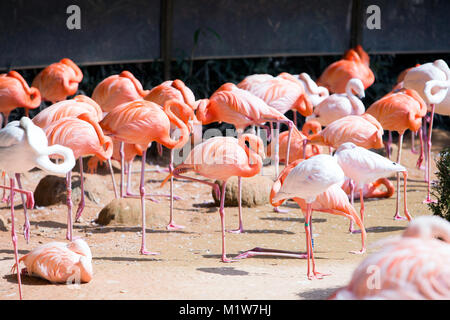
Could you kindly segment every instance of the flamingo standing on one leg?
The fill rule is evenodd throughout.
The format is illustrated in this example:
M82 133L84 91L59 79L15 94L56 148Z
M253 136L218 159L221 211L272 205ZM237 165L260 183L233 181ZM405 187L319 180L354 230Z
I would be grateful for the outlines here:
M44 101L49 101L53 103L64 100L69 96L73 95L77 92L79 83L82 81L83 77L82 71L80 69L73 61L67 58L65 58L48 66L39 73L34 79L32 83L32 87L38 88Z
M217 137L211 138L202 143L197 145L190 153L183 163L175 168L173 172L164 180L163 184L171 177L182 178L210 185L220 197L220 207L219 211L221 220L222 242L222 262L229 262L234 261L226 258L225 235L225 213L224 209L226 184L228 179L233 176L244 177L252 177L259 173L262 167L262 161L264 154L263 142L260 138L252 134L243 134L238 139L231 137ZM220 192L217 184L181 175L180 174L189 171L193 171L207 178L222 181L222 189ZM239 201L239 209L241 212L241 206ZM249 148L245 143L249 142ZM242 225L241 219L239 224Z
M165 103L163 109L157 104L144 100L135 100L135 101L118 106L105 116L100 124L106 134L119 141L138 145L142 152L142 160L140 186L140 191L142 218L142 233L141 254L156 254L146 250L145 205L145 183L144 178L146 159L146 152L148 147L152 141L160 143L169 149L182 147L189 140L189 130L184 122L174 115L171 108L175 107L178 108L180 113L191 113L193 118L193 112L191 108L182 102L175 100L170 100ZM170 137L170 127L172 123L180 129L181 134L179 139L175 140Z
M313 119L318 121L322 126L326 126L332 122L345 116L352 115L362 115L365 111L364 105L353 92L355 92L360 98L364 98L364 87L362 81L356 78L351 78L346 85L346 94L332 94L315 107L312 115L306 118L306 122Z
M360 198L361 204L360 213L362 222L364 222L364 204L363 185L372 181L391 175L391 174L403 172L404 178L404 212L407 219L411 221L411 217L407 209L406 188L407 180L407 172L406 168L376 153L357 146L350 142L341 145L336 151L334 155L337 159L338 164L340 165L346 176L354 181L360 189ZM400 195L399 185L397 185L397 195L396 212L394 218L395 220L406 219L399 215L399 193ZM353 226L351 223L349 232L353 232Z
M104 113L108 113L117 106L123 103L130 102L134 100L143 99L149 92L149 90L144 90L142 84L134 76L130 71L123 71L119 74L110 76L101 81L95 88L92 94L92 99L96 101L100 106Z
M414 89L423 99L427 103L429 111L431 111L430 125L428 133L428 140L427 144L428 148L428 161L427 165L428 187L427 197L424 203L430 203L435 201L430 198L431 168L431 143L432 129L434 114L436 111L436 105L443 103L443 109L448 109L446 114L450 113L450 98L445 99L447 94L450 81L450 70L447 64L444 60L439 59L431 63L426 63L417 67L413 68L406 73L403 83L404 87L408 89ZM445 102L447 99L447 107L445 108ZM432 83L428 81L433 80Z
M391 300L407 299L422 300L427 299L446 300L450 299L450 224L445 220L437 216L421 216L413 220L401 236L379 241L380 251L369 256L356 268L348 285L334 293L329 299L344 300L357 300L368 299Z
M71 150L62 146L57 145L49 146L43 130L33 124L31 120L26 117L22 117L20 121L15 121L11 122L4 128L0 130L0 169L6 172L11 177L18 177L20 173L26 172L37 166L47 172L59 174L64 174L71 170L75 164L74 156ZM16 264L19 263L18 259L17 238L14 227L14 193L18 192L27 196L27 202L25 206L30 208L34 207L33 192L15 188L15 182L14 178L10 178L10 187L4 186L0 186L0 188L6 189L10 189L11 223L11 233L14 250ZM64 162L58 165L51 162L49 157L52 153L64 156ZM22 294L20 272L18 272L17 277L18 281L20 298L22 299Z
M345 93L345 87L348 81L353 78L358 78L364 83L364 89L366 89L374 83L375 79L374 75L369 65L370 63L369 57L360 45L359 45L352 49L348 50L344 55L342 59L333 63L325 69L317 81L317 85L326 87L330 93Z
M8 118L11 111L17 108L25 108L27 117L28 115L28 110L38 108L41 102L41 95L38 89L34 87L29 87L27 83L19 73L15 71L11 71L6 74L0 74L0 112L3 113L4 126L8 123ZM3 123L3 121L0 125L0 127Z
M373 103L368 109L366 113L373 115L380 122L384 129L392 131L397 131L399 134L399 141L397 157L397 163L400 164L403 139L404 132L408 129L415 133L421 127L422 119L426 114L426 104L416 91L407 89L402 89L398 91L388 94L379 100ZM398 218L398 204L400 177L397 173L397 205L395 218Z
M112 154L112 139L104 135L98 123L88 114L82 114L75 118L69 117L60 119L44 129L50 145L57 144L65 146L71 149L74 153L74 157L79 159L80 170L81 190L82 195L84 194L83 160L83 156L94 154L102 160L110 159ZM72 241L73 239L72 212L71 187L71 180L72 174L70 170L66 176L67 204L68 209L67 226L67 230L66 239ZM82 196L76 214L75 220L78 221L85 206L84 197Z
M340 188L338 184L334 184L324 191L318 195L312 205L312 210L344 216L355 222L361 229L361 234L362 248L359 252L353 251L351 253L361 254L365 252L365 248L366 232L362 222L350 202L344 191ZM278 178L274 183L270 195L270 203L275 207L280 206L285 200L274 201L274 197L283 185L284 181L293 168L297 166L301 162L305 159L298 159L283 169ZM285 257L305 258L306 255L294 253L288 251L280 250L266 249L257 247L239 255L235 258L246 258L258 255L277 255ZM305 217L305 222L307 215L307 203L303 198L292 198L300 207ZM312 225L309 223L309 232L312 240ZM307 242L307 249L309 246Z
M62 283L75 282L86 283L91 281L93 277L92 258L92 254L90 249L86 242L82 239L77 239L70 243L56 242L46 243L35 248L29 253L19 259L19 264L16 264L12 267L19 273L42 278L54 283ZM20 263L23 262L26 267L20 270Z

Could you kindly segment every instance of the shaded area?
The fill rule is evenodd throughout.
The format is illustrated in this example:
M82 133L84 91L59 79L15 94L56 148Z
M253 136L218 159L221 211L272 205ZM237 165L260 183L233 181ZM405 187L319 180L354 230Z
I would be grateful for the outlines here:
M249 275L249 272L241 270L238 270L233 267L220 267L216 268L212 267L213 268L196 268L196 270L208 273L218 274L222 275L241 276Z
M315 300L324 299L324 300L331 296L335 291L341 288L342 287L332 287L330 288L326 288L314 289L303 292L301 292L297 293L297 296L309 300Z

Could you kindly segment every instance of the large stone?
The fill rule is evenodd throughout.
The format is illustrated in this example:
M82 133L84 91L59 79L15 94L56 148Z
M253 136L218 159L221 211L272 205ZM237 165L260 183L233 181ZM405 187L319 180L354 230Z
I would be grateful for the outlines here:
M7 219L5 217L1 216L0 217L0 231L9 231L8 222L7 224Z
M40 180L34 192L35 204L38 206L47 206L61 203L66 204L66 178L53 175L48 175ZM85 176L84 177L84 191L86 198L95 203L100 203L100 196L104 190L99 186ZM81 197L81 183L80 176L76 175L72 175L72 201L75 203L79 202Z
M101 210L95 222L101 225L119 225L134 226L141 225L141 204L140 199L128 198L120 198L118 199L114 199ZM156 203L146 199L146 224L150 227L161 226L167 224L169 219L169 208L167 203Z
M247 207L253 207L270 203L269 201L270 192L274 181L265 176L257 176L249 178L242 178L242 206ZM238 177L232 177L227 182L225 196L225 206L238 206ZM220 205L220 199L217 198L215 192L211 191L216 205ZM221 186L223 184L219 181L214 181Z

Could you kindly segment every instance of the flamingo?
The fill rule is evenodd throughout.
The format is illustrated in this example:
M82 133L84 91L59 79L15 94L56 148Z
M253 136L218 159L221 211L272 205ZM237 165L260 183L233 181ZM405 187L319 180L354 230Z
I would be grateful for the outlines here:
M365 113L362 115L349 115L334 121L324 128L325 129L309 137L309 143L328 146L336 149L343 143L348 142L352 142L357 145L367 149L375 148L376 149L383 147L382 134L383 136L383 128L379 122L372 115Z
M363 226L354 211L349 213L347 204L349 204L348 198L345 193L340 187L344 181L344 173L334 157L326 154L319 154L305 160L300 159L284 169L274 184L271 194L271 204L278 207L285 199L292 199L299 202L300 207L303 205L297 200L302 199L306 204L306 208L305 221L306 243L308 264L307 271L308 279L318 278L322 278L323 274L316 271L312 246L311 219L314 201L318 201L319 195L325 192L334 185L338 185L332 192L341 192L334 199L331 194L325 195L325 200L317 206L322 209L334 214L340 214L356 221L362 228L362 233L365 238L365 231ZM338 204L333 208L327 207L331 202ZM312 274L311 276L310 259L312 260ZM241 257L246 257L248 253L244 253ZM364 239L363 241L363 250L364 248Z
M74 117L61 118L48 126L44 129L50 145L57 144L62 145L69 148L73 151L74 157L79 159L80 168L81 194L84 195L83 172L83 156L94 154L102 160L110 159L112 154L112 138L104 136L103 132L98 123L92 117L88 112ZM72 241L73 239L72 212L72 205L71 194L72 190L71 185L72 172L70 170L66 175L67 204L68 210L66 239ZM82 196L77 210L75 220L78 221L84 208L85 204L84 197Z
M38 108L41 102L41 95L38 89L34 87L30 87L19 73L15 71L11 71L6 74L0 74L0 111L3 115L4 125L8 124L8 118L11 111L17 108L23 107L26 111L26 115L28 116L28 110Z
M284 72L276 76L289 80L294 81L302 85L304 89L306 94L314 107L321 103L321 102L330 95L327 88L317 85L311 78L308 73L302 73L298 75L292 75L288 73Z
M317 81L317 85L326 87L331 93L345 93L345 87L348 81L353 78L357 78L362 81L365 89L366 89L374 83L375 78L373 73L369 66L370 62L369 57L360 45L359 45L352 49L348 50L344 55L342 59L333 63L325 69Z
M31 85L39 90L43 100L55 103L64 100L69 96L73 95L77 92L79 83L82 81L83 77L82 71L80 69L73 61L67 58L65 58L48 66L39 73L34 79Z
M14 248L15 261L18 265L18 257L17 238L14 227L14 193L17 192L26 195L27 201L24 207L32 208L34 205L33 192L21 189L20 174L28 171L36 167L38 167L47 172L58 174L64 174L71 170L75 164L73 153L70 149L57 145L49 146L45 134L42 129L34 125L28 117L23 117L18 121L13 121L0 130L0 169L4 171L11 177L16 176L20 189L15 188L15 179L10 177L10 186L0 186L1 189L10 189L11 223L11 235ZM48 156L54 154L63 155L64 161L58 165L51 162ZM22 299L22 293L20 273L18 271L17 275L20 299ZM27 216L26 219L25 233L29 233L29 224Z
M234 125L239 134L248 126L253 125L261 126L266 122L272 122L283 123L287 125L289 129L288 146L286 153L286 159L289 159L290 142L292 129L295 130L293 122L286 117L280 112L266 104L263 100L247 91L239 88L235 85L231 83L225 83L208 99L197 100L198 106L196 113L198 119L204 125L215 122L226 122ZM278 169L279 159L276 147L275 164L276 173L278 176Z
M408 89L413 89L419 94L428 105L428 109L431 113L430 120L430 125L428 133L428 140L427 144L428 148L428 160L427 167L428 187L427 196L424 203L431 203L437 201L431 199L430 193L431 155L431 141L434 113L437 112L436 105L440 105L442 102L442 107L439 108L439 113L446 114L446 115L450 114L450 98L446 98L449 85L450 87L450 69L444 60L439 59L431 63L426 63L417 67L413 68L406 73L403 83L403 86Z
M53 283L67 283L73 281L83 283L87 283L91 281L93 277L92 258L91 250L88 245L83 239L79 238L70 243L58 242L52 242L41 245L35 248L30 252L19 259L19 264L13 265L13 270L17 269L18 273L39 277L47 280ZM20 262L23 262L25 266L20 272Z
M262 160L264 157L264 151L262 139L252 134L242 134L238 139L231 137L213 137L194 147L184 162L175 168L173 172L167 176L162 185L172 177L186 179L209 185L214 189L219 199L220 196L220 207L219 211L221 220L222 242L222 262L230 262L235 261L226 257L225 236L225 213L224 206L226 185L229 178L233 176L244 177L252 177L259 173L262 167ZM219 185L206 181L185 176L180 174L189 171L193 171L207 178L222 181L222 188L219 192ZM239 200L239 219L240 227L242 227L241 203ZM251 146L247 147L246 142Z
M360 98L364 98L364 87L362 81L357 78L351 78L346 85L345 94L333 94L324 99L322 102L315 107L312 115L306 118L307 121L314 119L318 121L322 126L326 126L336 120L348 115L362 115L365 111L364 105L358 97L354 95L354 91Z
M346 299L356 300L367 299L390 299L394 300L403 299L413 299L422 300L427 299L446 300L450 299L450 223L437 216L423 216L413 219L401 236L385 239L378 242L381 249L368 257L356 268L348 285L334 293L329 299L341 300Z
M395 190L394 186L387 178L381 178L373 182L364 185L362 189L363 195L366 198L390 198L394 194ZM354 199L359 199L360 188L352 183L351 179L347 178L344 183L341 187L347 194L347 195L351 196L352 190L354 194ZM383 186L387 189L384 191L379 190L379 186Z
M99 104L104 113L108 113L117 106L123 103L130 102L134 100L143 99L148 94L149 90L144 90L142 85L131 72L125 70L117 75L112 75L106 78L96 85L91 98Z
M364 185L380 178L386 177L397 172L397 181L399 182L399 173L403 171L404 181L404 213L408 220L412 220L407 208L406 189L407 179L407 172L406 168L376 153L361 147L356 146L354 143L349 142L341 145L336 151L334 155L337 159L338 164L339 164L347 177L353 180L359 188L361 205L360 212L362 222L364 222L364 200L363 189ZM397 189L396 212L394 218L396 220L405 219L399 215L399 206L400 194L399 185L398 183ZM353 232L353 226L351 223L349 232Z
M390 93L375 102L367 109L366 113L374 116L381 124L384 129L392 131L397 131L399 134L399 138L397 158L397 163L401 164L401 155L404 132L408 129L414 132L420 129L422 123L422 119L426 114L426 104L416 91L407 89L402 89L396 92ZM400 176L397 174L397 207L396 211L398 214L398 200L399 192ZM418 162L421 162L420 157Z
M178 108L180 113L191 113L191 119L193 116L193 112L191 108L182 102L175 100L170 100L165 103L163 109L155 103L144 100L135 100L135 101L117 106L109 113L105 117L100 123L105 133L114 139L126 143L136 144L141 151L142 159L140 186L140 191L142 218L142 240L140 252L145 255L158 253L146 251L145 204L145 184L144 177L146 158L146 152L148 147L152 141L158 142L170 149L182 147L189 140L189 130L184 122L174 115L171 109L174 107ZM172 123L180 129L181 134L179 139L175 140L170 137L170 126Z

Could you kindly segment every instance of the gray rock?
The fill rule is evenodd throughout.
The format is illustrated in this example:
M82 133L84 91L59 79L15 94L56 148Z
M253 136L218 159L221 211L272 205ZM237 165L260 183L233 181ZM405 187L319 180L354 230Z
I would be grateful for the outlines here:
M7 219L5 217L1 216L0 217L0 231L9 231L8 222L7 224Z
M248 178L242 178L242 207L253 207L261 205L268 204L269 202L270 191L274 182L269 178L265 176L258 175L254 177ZM238 177L233 177L228 180L226 187L225 198L225 206L238 206ZM220 199L217 199L214 191L211 191L216 205L219 206L220 204ZM221 182L215 181L221 186Z

